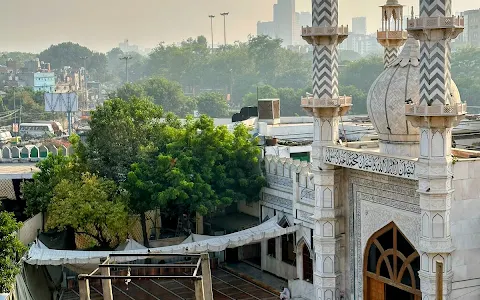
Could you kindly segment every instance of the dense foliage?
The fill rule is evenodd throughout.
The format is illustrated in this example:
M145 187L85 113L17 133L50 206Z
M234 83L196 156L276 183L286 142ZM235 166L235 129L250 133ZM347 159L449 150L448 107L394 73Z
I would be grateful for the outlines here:
M126 238L128 229L128 215L125 204L125 195L119 193L116 185L112 180L104 179L88 173L84 173L80 179L63 179L56 185L53 191L53 197L48 208L48 215L47 228L51 228L59 230L64 230L68 227L72 228L76 233L92 239L93 246L97 246L102 249L107 249L111 247L115 247Z
M26 181L22 186L23 197L26 199L27 205L26 213L32 216L41 212L46 213L49 205L54 195L54 188L63 180L77 180L86 169L84 165L79 160L78 155L66 156L61 152L59 155L55 156L50 155L45 159L36 164L40 171L33 175L33 181ZM74 142L78 143L78 139Z
M85 144L80 144L75 136L72 141L75 146L75 156L50 156L39 164L40 172L34 175L33 182L23 184L23 190L29 213L48 212L48 227L60 230L70 228L81 234L91 237L97 246L103 248L116 245L125 234L121 229L126 229L126 216L129 212L140 216L145 244L148 245L146 226L146 212L160 208L164 217L174 219L181 215L193 216L197 213L204 215L215 212L239 201L256 201L261 188L265 183L259 164L260 150L257 146L258 141L251 137L246 127L240 125L230 132L226 126L214 127L213 119L204 115L197 119L188 116L186 121L181 121L173 113L167 113L164 117L162 108L147 98L131 97L128 101L118 98L109 100L92 113L91 128Z
M51 64L51 69L61 69L66 66L69 66L75 69L82 68L86 64L87 69L91 79L104 79L107 71L107 58L105 54L96 52L78 44L70 42L66 42L57 45L53 45L41 52L38 56L40 60ZM83 58L87 58L85 63Z
M0 212L0 293L9 293L15 281L15 277L20 271L18 262L26 249L22 243L17 239L16 232L21 228L21 223L17 222L12 214L4 212Z

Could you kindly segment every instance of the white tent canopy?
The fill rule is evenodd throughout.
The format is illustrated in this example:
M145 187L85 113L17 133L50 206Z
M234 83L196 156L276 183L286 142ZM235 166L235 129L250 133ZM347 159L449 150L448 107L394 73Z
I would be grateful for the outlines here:
M294 232L298 229L298 225L285 228L278 226L278 218L273 218L255 227L234 233L222 236L210 236L207 238L203 236L195 241L184 243L178 245L146 249L146 248L127 247L125 251L90 251L68 250L55 250L46 248L46 246L38 242L31 246L28 255L25 260L27 264L36 265L54 265L77 264L98 264L112 253L139 254L138 259L142 259L141 254L146 254L150 253L159 254L196 254L206 252L217 252L225 250L227 248L234 248L249 244L255 243ZM122 259L125 261L135 259L130 257ZM115 261L121 261L121 257L116 257Z

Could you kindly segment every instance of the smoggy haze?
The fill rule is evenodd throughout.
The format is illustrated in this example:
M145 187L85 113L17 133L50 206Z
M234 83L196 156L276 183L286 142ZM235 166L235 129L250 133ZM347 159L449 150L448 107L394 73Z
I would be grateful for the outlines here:
M25 51L38 52L52 44L67 41L73 41L99 51L108 51L127 37L131 43L146 47L153 47L161 41L169 43L200 35L210 36L210 23L207 15L217 14L214 25L214 34L218 41L223 38L223 21L218 14L223 11L230 11L227 27L228 40L245 40L249 34L255 34L257 20L272 20L272 6L277 0L109 0L88 0L76 1L54 0L39 1L27 0L4 0L0 6L3 11L0 21L0 51ZM385 0L339 0L341 24L350 24L352 16L368 16L368 32L376 31L380 12L378 6L386 2ZM478 2L467 0L454 0L454 11L478 8ZM310 0L297 0L297 11L310 11ZM418 12L418 0L401 0L402 5L415 5L415 11Z

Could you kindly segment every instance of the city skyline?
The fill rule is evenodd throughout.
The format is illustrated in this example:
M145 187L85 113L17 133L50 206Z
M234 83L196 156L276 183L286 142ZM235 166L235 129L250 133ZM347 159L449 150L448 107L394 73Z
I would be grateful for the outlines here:
M229 43L237 40L245 41L249 34L256 34L256 22L272 20L272 8L277 0L242 0L241 2L233 0L210 0L206 3L195 0L185 0L181 1L163 0L159 3L152 3L146 0L137 0L134 8L126 1L102 1L86 0L82 2L73 2L66 5L64 1L54 0L43 2L41 8L31 0L18 0L2 4L4 12L9 12L0 19L0 26L9 30L0 30L0 51L16 51L39 52L54 44L70 41L86 46L97 51L105 52L118 45L123 40L128 39L132 43L147 48L153 48L161 42L170 44L201 35L210 38L210 29L209 14L215 14L218 18L214 20L214 39L216 44L223 42L223 22L221 22L220 13L226 11L231 12L227 19L227 39ZM375 8L385 3L385 0L369 0L370 4L366 5L355 0L339 0L340 24L350 25L353 17L367 16L367 32L373 32L378 28L380 11ZM476 8L467 0L455 1L454 11L461 11ZM296 0L296 11L311 11L310 0ZM401 3L407 6L413 5L418 13L418 0L402 0ZM51 17L44 17L45 10L51 12ZM409 14L410 9L406 7L405 14Z

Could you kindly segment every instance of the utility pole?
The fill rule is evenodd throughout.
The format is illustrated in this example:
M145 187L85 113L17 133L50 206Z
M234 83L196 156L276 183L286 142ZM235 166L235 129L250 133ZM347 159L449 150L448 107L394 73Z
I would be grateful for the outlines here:
M229 14L229 12L224 12L219 15L222 15L224 18L224 45L226 48L227 42L226 26L226 18Z
M86 108L87 106L88 99L87 90L87 83L86 66L86 62L88 58L88 56L84 56L79 58L82 59L84 63L84 91L83 96L84 94L84 107L82 108Z
M213 20L215 17L215 15L209 15L209 17L211 20L211 44L212 54L214 50L214 43L213 28Z
M127 55L125 56L120 58L120 60L125 60L126 68L125 70L126 74L126 83L130 82L129 81L128 74L128 61L132 59L134 57Z
M16 103L16 87L12 87L13 89L13 99L14 115L14 124L16 124L17 128L17 132L15 132L15 136L18 136L19 126L19 124L17 124L17 120ZM13 127L12 128L13 130Z

